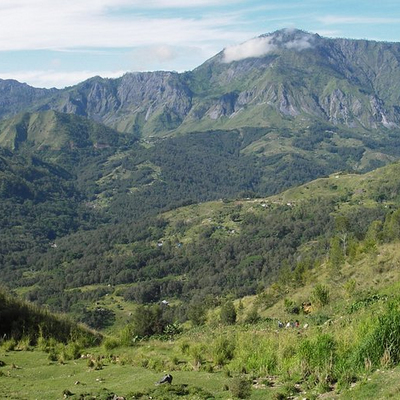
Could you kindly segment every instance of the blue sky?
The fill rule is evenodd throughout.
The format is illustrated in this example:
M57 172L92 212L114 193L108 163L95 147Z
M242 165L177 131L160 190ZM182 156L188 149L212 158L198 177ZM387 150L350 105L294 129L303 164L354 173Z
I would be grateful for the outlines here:
M28 0L0 0L0 79L16 79L36 87L63 87L75 84L92 76L117 77L126 72L164 70L184 71L193 69L223 49L238 44L262 34L285 28L297 28L329 37L341 37L400 42L400 2L396 0L263 0Z

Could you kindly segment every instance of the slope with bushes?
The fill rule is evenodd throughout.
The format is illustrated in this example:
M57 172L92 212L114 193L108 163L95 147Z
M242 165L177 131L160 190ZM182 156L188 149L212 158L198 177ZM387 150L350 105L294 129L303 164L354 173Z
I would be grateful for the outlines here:
M228 297L213 304L205 303L207 309L203 319L194 318L184 325L171 321L170 308L175 305L157 305L133 308L131 320L122 329L114 330L103 342L102 347L79 348L79 353L86 357L71 361L72 345L29 348L34 351L14 351L7 340L2 343L0 358L5 364L0 369L4 390L20 398L35 398L40 391L55 397L112 396L143 398L152 397L170 399L178 398L223 399L231 398L272 399L297 397L310 398L364 398L372 393L377 400L395 396L398 389L395 377L399 375L399 357L398 353L400 306L398 291L400 255L398 251L399 237L393 231L389 232L382 226L359 241L344 253L339 264L332 253L333 245L327 251L326 256L311 269L288 271L280 276L275 283L255 296L232 300ZM172 385L155 387L154 383L163 375L166 370L173 375ZM279 321L295 323L297 319L299 326L280 327ZM23 377L25 384L18 388L15 384L17 376ZM392 227L397 214L393 213L386 223ZM52 381L41 379L41 373L55 377ZM121 297L117 294L113 294L115 301Z

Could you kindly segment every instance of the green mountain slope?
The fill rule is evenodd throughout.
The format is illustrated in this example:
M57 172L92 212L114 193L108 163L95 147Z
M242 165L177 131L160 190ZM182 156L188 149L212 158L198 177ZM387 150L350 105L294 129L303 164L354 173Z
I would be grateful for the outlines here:
M59 113L54 111L47 111L39 113L28 113L20 114L11 119L4 120L0 122L0 145L13 151L18 150L22 147L26 147L35 152L56 151L62 151L70 149L89 147L100 148L105 148L117 145L121 135L117 132L101 124L97 124L85 118L73 115Z
M47 310L38 307L11 295L2 288L0 290L0 317L2 322L0 328L0 332L2 339L2 343L6 338L12 346L16 347L17 341L25 342L25 347L18 350L26 350L31 345L37 344L41 340L50 340L67 343L73 338L82 342L86 342L86 345L99 343L101 339L101 335L83 326L78 325L71 319L65 316L53 314Z
M31 263L31 269L14 281L15 290L34 300L68 311L77 318L114 333L104 343L104 347L92 348L86 352L81 342L70 340L67 346L40 339L49 354L45 361L42 351L15 352L11 349L30 349L27 336L18 341L3 340L0 355L5 362L0 367L5 391L29 398L28 386L36 396L40 385L42 393L59 394L62 371L64 393L89 396L98 392L98 381L88 378L88 368L92 372L89 376L128 377L114 380L113 392L136 397L183 395L194 393L202 397L231 398L240 389L247 388L248 398L284 398L298 395L316 398L366 398L372 394L376 398L395 397L398 390L392 376L398 376L399 305L398 284L399 275L400 203L399 162L366 174L336 173L268 198L213 202L191 205L164 213L161 218L137 223L106 226L96 231L79 232L57 240L57 246L44 256ZM0 314L8 317L12 312L47 329L46 320L59 333L72 326L58 325L61 321L0 293ZM171 371L175 379L171 386L153 388L159 369ZM56 384L36 378L45 369L55 377ZM279 328L278 321L299 321L299 327ZM169 305L138 306L137 303L159 303L163 298ZM24 377L25 386L15 386L17 374ZM139 383L130 381L132 370L141 378ZM27 324L27 331L34 339L38 333ZM65 380L65 371L70 371L70 380ZM154 340L141 337L155 334ZM106 388L103 395L114 395ZM255 294L232 301L246 294ZM243 381L251 377L252 384ZM79 359L80 352L88 355Z
M223 295L232 290L236 296L250 294L272 282L285 264L297 269L297 260L324 257L330 239L336 235L335 220L339 203L351 228L349 235L359 240L365 236L370 224L376 220L382 223L391 209L383 201L397 203L397 183L390 178L397 173L394 169L387 184L376 174L377 189L365 185L358 175L339 175L284 193L274 200L251 203L240 199L268 196L338 171L365 172L399 159L400 139L396 116L396 95L386 83L389 69L396 77L398 45L374 42L328 39L298 31L285 30L258 38L269 43L272 50L262 57L227 59L227 49L192 72L181 74L164 72L127 75L117 80L106 80L96 77L71 88L42 95L40 104L32 100L29 107L47 111L21 113L0 122L1 167L2 247L1 267L5 282L12 287L23 286L31 299L68 311L76 301L83 301L75 310L79 314L86 295L90 300L102 296L108 285L120 285L127 298L142 302L155 301L167 295L187 299L193 296ZM189 209L158 218L159 213L194 203ZM207 213L219 208L216 214L202 215L202 202L219 199L221 203L206 203ZM89 294L80 288L87 285L98 285ZM358 204L364 192L366 205ZM189 216L180 219L180 212L188 212ZM380 57L387 61L382 66L377 61ZM103 123L125 132L116 131Z
M0 116L7 116L23 111L52 109L62 112L80 115L105 124L115 129L143 137L166 136L176 131L184 133L212 129L236 129L242 127L284 127L295 131L300 128L306 128L311 122L320 121L339 127L346 127L371 135L371 131L398 128L400 123L398 85L400 74L400 44L360 40L323 38L318 35L296 30L286 29L252 39L265 48L264 54L245 58L241 54L241 45L226 49L192 71L180 74L172 72L129 73L116 80L95 77L72 87L57 91L34 89L12 82L19 87L11 90L9 81L0 81L0 88L6 95L7 102L0 106ZM22 99L20 91L26 94Z
M398 163L364 175L336 174L269 198L226 202L222 201L189 206L169 212L159 219L105 226L97 230L78 233L57 239L57 246L29 264L34 273L24 272L22 276L10 271L8 275L10 285L31 286L27 293L30 299L48 303L68 312L78 299L102 297L109 290L107 284L121 289L126 299L142 302L151 302L166 298L190 299L224 295L231 293L236 297L251 294L271 284L286 268L302 271L312 269L315 264L325 259L332 243L344 237L348 251L365 238L374 224L388 231L393 229L399 200ZM94 284L89 291L79 288Z

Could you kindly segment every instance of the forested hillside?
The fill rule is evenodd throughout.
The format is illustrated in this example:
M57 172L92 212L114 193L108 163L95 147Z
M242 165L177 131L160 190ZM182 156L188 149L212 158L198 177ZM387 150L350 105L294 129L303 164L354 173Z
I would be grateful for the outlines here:
M365 175L341 174L318 180L269 198L259 199L225 200L188 206L142 220L102 224L95 229L89 227L53 240L46 251L29 253L29 257L17 260L14 253L9 254L4 269L4 280L12 288L24 287L24 294L32 301L50 305L55 309L74 313L78 319L89 319L87 306L111 292L117 291L128 301L139 303L152 303L167 299L184 300L186 306L180 309L181 318L184 309L209 298L231 295L241 297L264 290L286 271L296 271L299 281L304 273L323 261L336 246L349 255L358 242L364 240L372 229L383 229L382 237L395 235L399 196L398 163Z
M346 220L346 237L362 241L372 222L384 223L397 204L396 160L400 157L400 138L396 78L399 74L399 44L324 38L296 30L283 30L257 38L270 42L273 50L259 57L234 60L225 50L192 71L182 74L167 72L129 74L115 80L96 77L64 90L36 90L15 81L0 81L4 101L0 105L0 206L0 265L3 282L32 300L74 314L79 319L89 318L87 306L113 289L121 291L127 300L141 303L156 302L165 297L186 301L230 294L237 297L255 293L273 283L284 269L310 268L327 254L332 245L331 240L341 232L336 222L340 215ZM306 196L319 184L309 183L311 189L300 188L295 201L282 194L272 200L268 197L318 179L326 183L319 196ZM385 184L379 174L360 175L386 165L395 174ZM363 186L368 179L376 181L377 189ZM358 200L360 193L368 200L368 206ZM298 48L299 40L308 45Z
M0 292L0 312L3 337L0 341L0 392L30 398L40 392L76 397L125 395L129 397L192 398L289 398L295 396L351 398L394 398L398 390L393 378L399 375L399 278L400 203L399 162L366 174L336 173L267 198L250 198L192 204L144 221L125 224L106 224L100 229L77 232L60 238L46 254L31 259L31 269L18 278L11 269L13 290L49 307L66 310L76 319L109 333L98 347L100 335L76 325L67 318L55 315ZM175 378L169 386L154 385L165 370ZM114 385L99 391L99 383L106 381ZM132 383L132 371L142 378ZM22 376L25 385L17 384Z

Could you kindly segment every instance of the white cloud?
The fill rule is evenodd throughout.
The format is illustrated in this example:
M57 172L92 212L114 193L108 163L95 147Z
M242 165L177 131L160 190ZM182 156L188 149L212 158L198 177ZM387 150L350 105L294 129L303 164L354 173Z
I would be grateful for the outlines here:
M233 61L237 61L248 58L257 58L262 57L280 48L293 49L291 50L301 51L313 47L313 43L314 37L307 33L302 33L296 34L294 29L285 29L282 34L277 34L270 36L264 36L252 39L241 44L228 47L224 50L223 57L223 62L229 63ZM295 34L293 39L289 40L283 35L287 34L289 35L293 33Z
M243 34L235 32L235 18L227 15L209 15L193 18L167 18L154 13L146 17L144 13L145 8L181 6L185 2L177 0L171 2L158 0L149 2L122 0L68 0L2 0L0 7L0 51L11 50L46 49L121 47L149 46L161 42L175 45L184 43L190 45L218 40L243 40ZM222 4L214 0L196 0L187 4L195 5L203 5ZM120 12L127 7L129 12Z
M310 34L303 32L302 33L296 34L293 40L288 41L283 44L284 47L288 49L292 49L298 51L300 51L314 47L313 46L314 36ZM286 29L286 32L289 34L296 32L292 29Z
M161 45L159 46L155 46L152 50L152 54L156 59L158 61L162 63L168 61L170 61L178 57L176 50L170 46L165 45Z
M272 37L269 36L265 37L260 37L252 39L241 44L236 45L228 47L224 50L223 57L223 62L229 63L233 61L237 61L248 58L257 57L262 57L268 54L268 53L277 49L277 47L275 44L271 43Z
M400 18L382 17L378 17L346 16L342 16L329 15L316 18L321 22L328 25L335 24L396 24L400 23Z
M289 42L285 44L285 47L288 49L293 49L299 51L307 49L312 47L312 45L309 40L308 38L303 38L301 39L297 39Z
M128 3L133 6L133 4L137 7L148 8L146 7L161 8L189 8L211 6L221 6L225 4L230 4L240 2L240 0L152 0L144 2L141 0L131 1Z
M94 76L100 76L104 78L117 78L123 75L127 71L101 71L97 72L93 71L83 71L61 72L53 70L46 71L25 71L5 73L1 73L1 79L14 79L20 82L27 83L32 86L40 88L44 87L49 88L54 87L59 88L63 88L67 86L71 86L90 78Z
M133 59L139 59L143 62L150 63L154 62L161 63L165 63L173 60L179 57L177 50L173 47L166 45L161 45L157 46L148 46L136 49L132 53Z
M149 70L153 69L153 66L161 64L167 67L171 61L172 62L180 57L179 50L171 46L165 45L160 45L156 46L148 46L142 47L135 49L131 52L132 66L132 70Z

